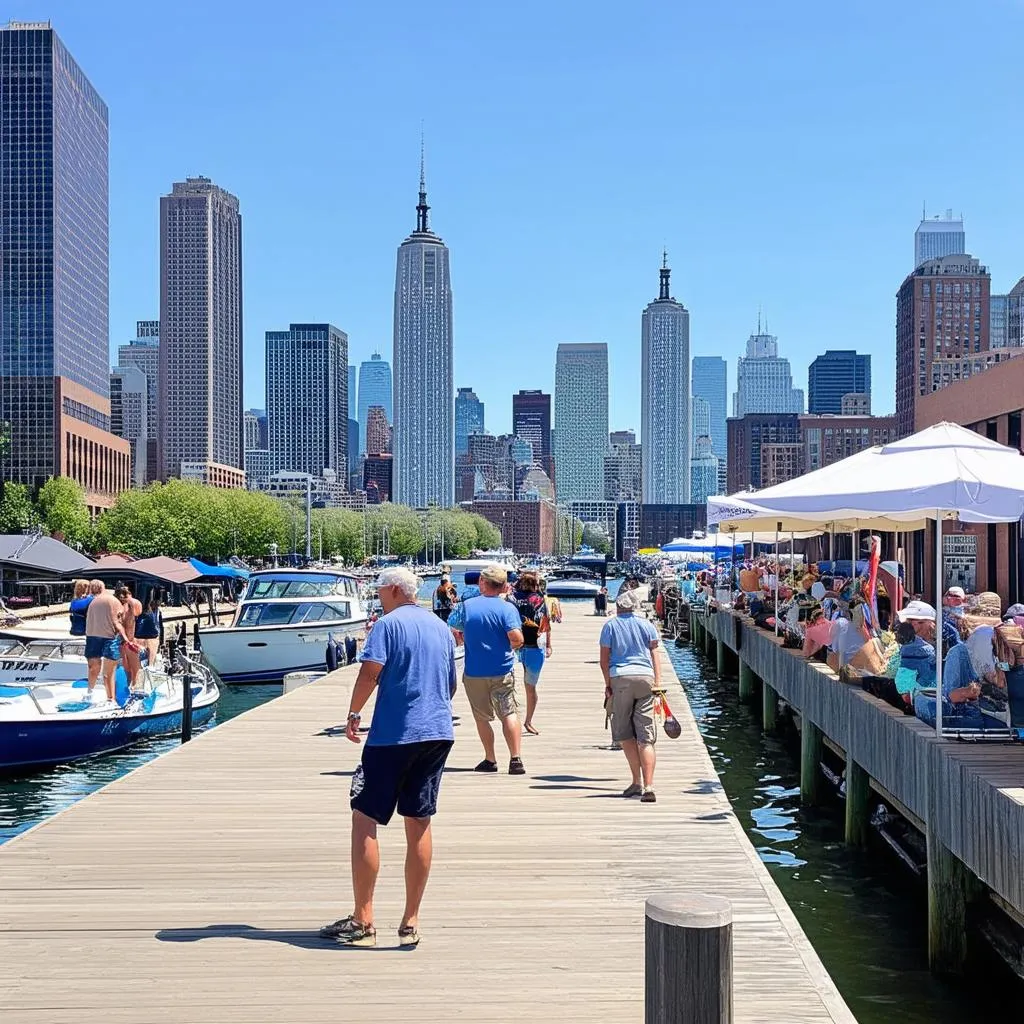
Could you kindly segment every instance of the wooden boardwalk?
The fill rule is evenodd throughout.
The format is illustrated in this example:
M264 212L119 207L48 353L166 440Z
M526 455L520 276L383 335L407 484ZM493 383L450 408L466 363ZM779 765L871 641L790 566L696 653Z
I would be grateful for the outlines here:
M465 697L456 697L459 726L435 826L435 861L421 924L423 944L415 951L399 951L395 931L401 911L403 838L400 825L382 831L382 873L377 892L378 949L349 950L319 941L318 925L350 911L347 794L360 748L323 731L344 721L353 668L260 707L132 773L0 848L0 1019L6 1024L320 1024L325 1021L434 1022L640 1022L643 1017L643 918L645 897L656 890L712 893L733 901L736 1021L793 1024L854 1020L731 811L681 691L672 702L684 730L678 741L660 740L655 806L620 799L629 775L622 754L608 749L596 652L600 620L570 606L541 684L540 736L524 738L527 777L479 776L469 771L481 756Z

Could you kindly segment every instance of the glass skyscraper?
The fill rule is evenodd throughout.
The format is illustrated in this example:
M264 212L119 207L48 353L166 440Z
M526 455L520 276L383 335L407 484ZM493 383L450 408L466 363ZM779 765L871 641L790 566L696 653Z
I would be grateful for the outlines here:
M758 333L748 337L745 356L739 357L737 371L737 390L734 394L733 415L738 418L751 413L803 413L803 389L794 389L789 360L778 355L777 337L761 332L759 324Z
M394 463L394 501L422 508L433 503L446 508L454 503L453 341L452 298L448 248L429 227L426 189L422 166L416 229L398 248L394 308L394 424L393 441Z
M361 436L365 442L368 432L368 411L373 406L380 406L384 411L389 424L393 424L393 408L392 395L393 387L391 366L378 352L374 352L369 360L362 362L359 369L358 392L358 403L354 403L350 397L350 409L357 408Z
M954 219L952 210L947 210L944 217L936 216L930 219L924 214L915 234L914 240L915 256L915 268L930 259L941 258L950 255L962 254L966 252L966 244L963 218Z
M48 23L11 23L0 31L0 379L0 478L39 486L51 475L69 475L82 483L92 504L103 505L131 482L128 444L110 434L108 303L108 118L106 105Z
M455 456L468 455L469 447L468 439L470 434L482 434L485 429L484 404L475 393L472 388L459 388L455 400Z
M685 504L689 502L690 482L690 379L689 314L685 307L670 296L670 272L665 258L660 273L659 297L647 305L642 315L641 437L643 448L643 502L649 504Z
M555 441L554 456L557 479L556 491L559 502L596 501L604 498L604 459L609 447L608 422L608 352L606 343L562 343L557 346L555 376Z
M810 414L842 414L842 396L855 393L871 396L871 355L860 354L853 350L828 350L810 363L808 374L808 410Z
M286 471L320 477L329 469L343 479L348 477L348 410L347 334L330 324L292 323L288 331L266 331L266 401L271 473Z

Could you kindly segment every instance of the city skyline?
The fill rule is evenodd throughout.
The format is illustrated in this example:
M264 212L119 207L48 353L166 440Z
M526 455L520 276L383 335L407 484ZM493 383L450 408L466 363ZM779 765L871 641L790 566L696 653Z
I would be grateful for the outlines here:
M930 213L951 206L965 213L973 252L993 269L993 292L1004 295L1021 275L1013 245L1023 219L1010 202L1015 141L1005 159L980 166L965 153L951 152L922 179L919 161L894 110L923 72L967 47L967 73L986 102L957 96L950 117L962 109L981 133L1007 123L1012 61L1008 41L1024 19L1019 9L988 10L970 23L956 48L933 25L925 26L912 53L904 48L904 18L887 15L869 34L872 3L847 52L824 59L840 14L828 11L813 27L792 10L769 17L751 3L728 17L730 43L741 70L713 90L700 84L721 79L712 44L726 29L724 12L663 12L665 30L682 29L706 48L683 75L698 90L687 139L673 140L643 188L624 156L639 140L646 100L672 78L649 60L640 33L594 26L585 41L568 32L574 87L570 94L540 45L517 32L494 41L491 17L467 27L456 9L416 33L386 40L391 59L382 62L384 14L336 11L314 3L307 12L323 29L302 44L308 57L290 81L270 87L264 75L278 42L270 24L238 18L243 6L228 1L210 14L210 33L199 38L146 10L130 21L116 18L117 5L101 0L88 8L56 0L22 16L48 16L117 115L112 120L111 339L126 339L137 317L155 316L155 196L187 173L207 173L241 198L248 212L245 405L259 404L264 384L258 358L264 331L302 312L346 325L356 361L388 343L392 241L402 230L410 153L423 115L431 144L435 200L445 208L445 235L456 256L460 336L481 344L456 351L456 384L474 386L497 420L506 420L515 389L552 386L551 354L558 342L596 336L608 341L614 380L639 358L634 313L648 297L644 270L667 236L686 238L675 260L692 314L692 354L737 354L762 302L798 376L823 345L854 348L874 355L876 412L893 408L892 309L894 291L908 270L910 240L926 198ZM372 154L298 168L297 187L283 194L262 150L264 122L288 118L309 133L326 117L338 93L321 55L340 41L371 102L347 116L331 152ZM477 99L451 61L437 69L442 88L428 112L408 103L416 55L424 45L447 49L452 38L467 46L487 40L492 91L507 115L487 125L474 115ZM176 54L176 75L140 91L136 69L111 57L116 51ZM320 227L300 276L281 272L278 243L295 224ZM639 396L613 389L611 423L639 426ZM829 239L843 238L845 289L838 297L828 285ZM237 52L228 86L216 75L219 33L229 33ZM539 127L529 113L545 93L566 106L555 124ZM518 290L499 323L492 318L494 291L514 279ZM621 142L612 161L579 163L610 135ZM738 138L752 136L762 154L755 167L738 156ZM684 157L695 144L719 154L705 166ZM813 104L791 103L809 79L819 83ZM575 24L571 5L553 15L552 32ZM609 236L617 241L614 268L596 256ZM341 257L330 239L340 236L359 261ZM762 115L782 107L789 113L781 126ZM745 131L723 133L721 126L738 119ZM889 69L865 83L864 67ZM731 259L743 239L744 260ZM699 210L685 197L700 194Z

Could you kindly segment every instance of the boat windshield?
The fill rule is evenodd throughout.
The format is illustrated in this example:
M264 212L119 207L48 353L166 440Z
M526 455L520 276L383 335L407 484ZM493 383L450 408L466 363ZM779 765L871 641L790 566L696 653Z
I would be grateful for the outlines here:
M77 656L84 657L85 647L85 640L74 639L61 641L47 640L38 640L20 644L14 647L1 652L10 657L16 656L43 659L57 659L63 656Z
M343 600L332 602L307 602L292 604L256 603L247 604L243 609L237 625L244 628L295 625L309 623L325 623L351 619L351 605Z
M266 598L303 597L307 598L326 597L336 595L357 596L358 588L355 580L339 577L318 577L306 578L291 576L293 577L258 577L251 580L245 596L246 600Z

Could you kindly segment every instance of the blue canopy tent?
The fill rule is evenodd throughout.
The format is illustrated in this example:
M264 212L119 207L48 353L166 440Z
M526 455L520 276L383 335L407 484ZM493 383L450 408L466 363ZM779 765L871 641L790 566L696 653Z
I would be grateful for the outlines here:
M660 550L667 553L706 554L711 554L718 558L729 558L738 553L742 554L744 547L743 543L723 534L713 534L705 537L693 538L678 538L662 546Z
M201 576L224 579L248 579L250 574L247 570L242 569L226 564L215 566L205 563L194 557L189 560L193 567Z

